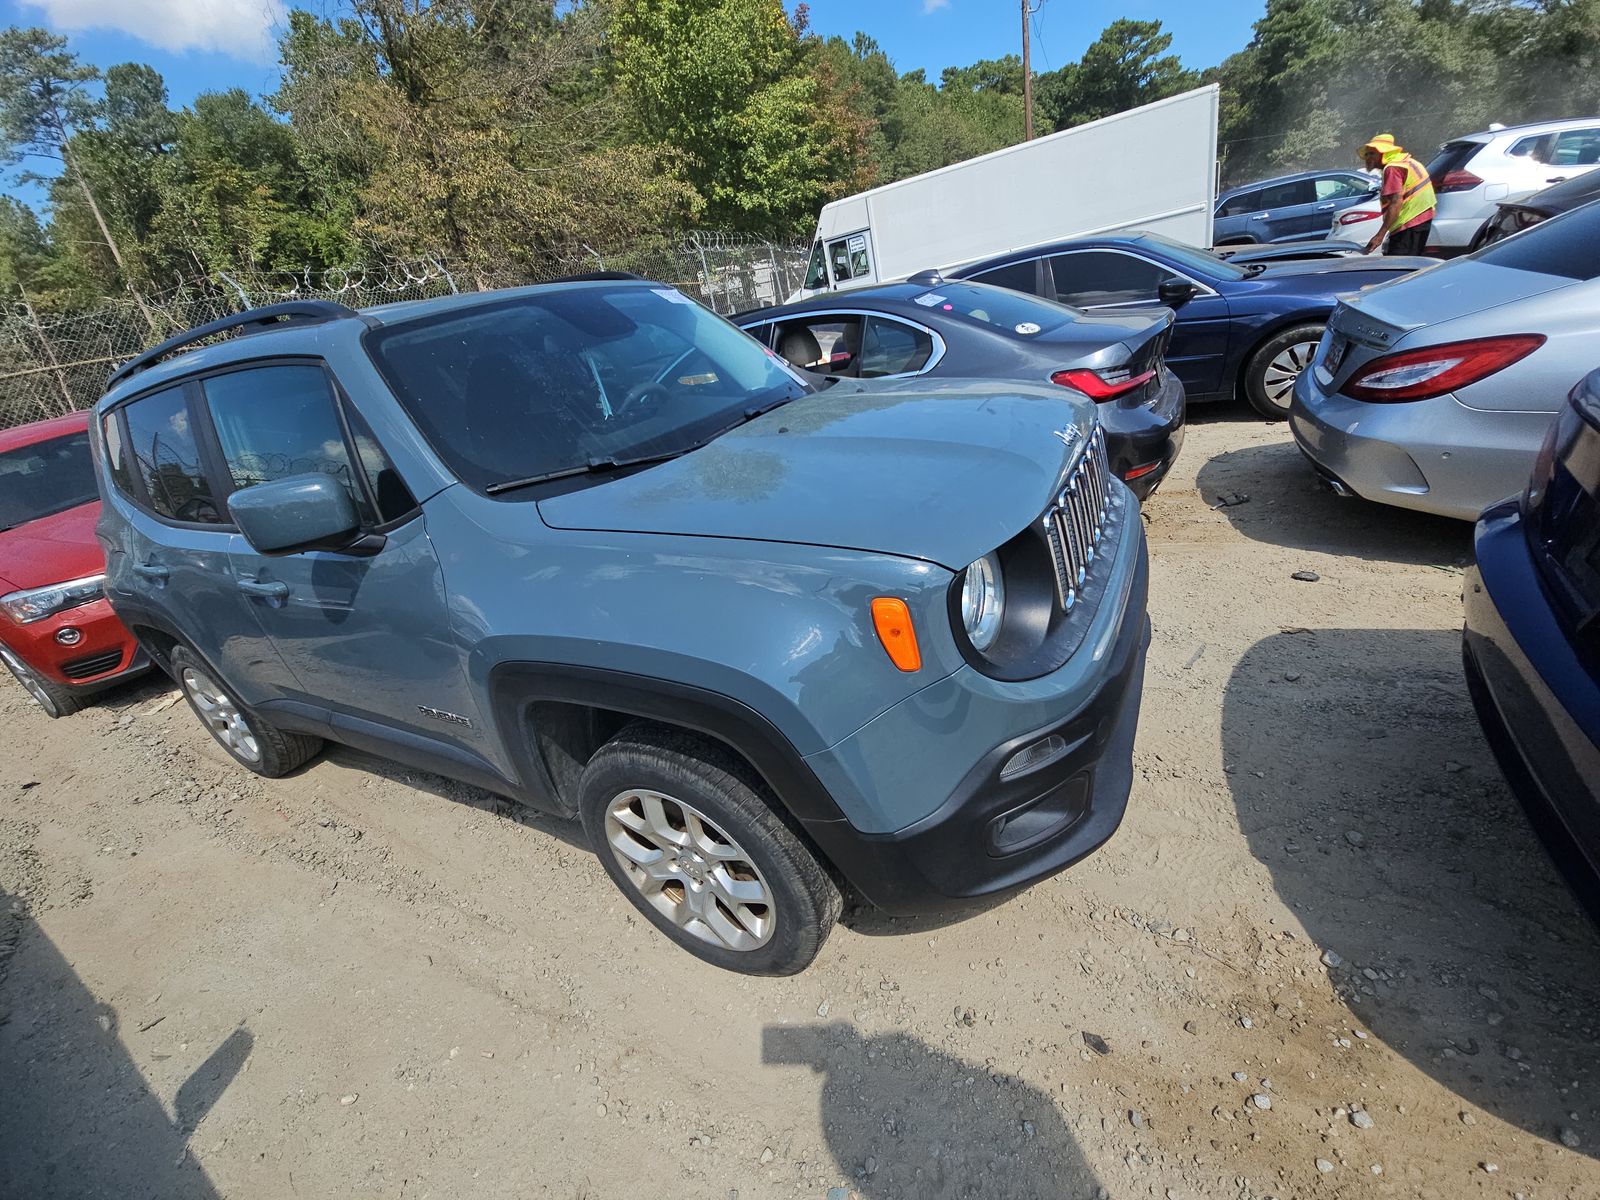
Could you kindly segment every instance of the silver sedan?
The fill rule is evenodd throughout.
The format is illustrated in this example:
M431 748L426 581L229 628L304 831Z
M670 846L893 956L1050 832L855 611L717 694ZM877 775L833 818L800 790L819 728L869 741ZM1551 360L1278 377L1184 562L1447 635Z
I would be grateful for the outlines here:
M1541 442L1569 390L1600 361L1600 205L1594 202L1465 257L1340 301L1312 362L1297 382L1290 414L1291 430L1302 451L1335 491L1397 506L1471 520L1485 507L1524 488Z

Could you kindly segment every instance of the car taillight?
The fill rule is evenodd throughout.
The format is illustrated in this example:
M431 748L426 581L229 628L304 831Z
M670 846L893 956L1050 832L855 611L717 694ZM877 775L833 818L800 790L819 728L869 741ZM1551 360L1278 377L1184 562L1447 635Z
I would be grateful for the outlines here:
M1435 186L1435 192L1440 193L1466 191L1471 190L1483 184L1484 180L1469 171L1462 169L1448 171Z
M1343 212L1338 219L1339 226L1347 226L1378 218L1382 214L1378 211L1356 210Z
M1390 402L1429 399L1477 382L1531 354L1548 339L1542 334L1522 334L1468 340L1384 355L1366 364L1341 390L1347 397L1369 401Z
M1110 401L1137 389L1156 377L1157 371L1153 368L1135 375L1130 368L1116 368L1097 372L1091 369L1078 369L1058 371L1051 376L1051 381L1060 386L1073 388L1082 392L1097 403Z

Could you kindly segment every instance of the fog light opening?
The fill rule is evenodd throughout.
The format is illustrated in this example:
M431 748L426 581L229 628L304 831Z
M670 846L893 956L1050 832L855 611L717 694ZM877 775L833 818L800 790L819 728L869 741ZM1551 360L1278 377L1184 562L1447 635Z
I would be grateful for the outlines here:
M79 644L83 638L82 631L74 627L64 627L56 632L55 639L58 643L64 646L73 646Z
M1059 759L1068 751L1067 741L1060 735L1052 734L1014 753L1002 768L1000 774L1001 781L1006 782L1040 769Z

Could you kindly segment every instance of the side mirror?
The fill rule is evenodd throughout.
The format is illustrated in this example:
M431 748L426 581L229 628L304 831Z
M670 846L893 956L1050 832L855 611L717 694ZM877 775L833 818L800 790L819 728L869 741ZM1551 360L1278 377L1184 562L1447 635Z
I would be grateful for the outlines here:
M1369 198L1379 198L1382 186L1375 184L1367 191L1366 196Z
M339 481L325 473L308 473L259 484L234 492L227 501L230 514L251 547L263 555L278 556L316 550L347 550L360 536L360 521L348 492Z
M1158 289L1158 298L1163 305L1176 309L1193 299L1197 292L1196 286L1188 280L1172 278L1162 282Z

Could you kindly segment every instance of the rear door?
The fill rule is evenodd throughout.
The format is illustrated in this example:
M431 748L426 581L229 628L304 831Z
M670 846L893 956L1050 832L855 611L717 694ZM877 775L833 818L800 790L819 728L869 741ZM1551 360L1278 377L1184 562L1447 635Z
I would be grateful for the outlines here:
M215 440L224 489L230 491L311 471L332 476L348 490L372 547L360 553L312 552L269 557L259 554L239 537L231 550L233 585L286 665L302 698L333 710L335 727L348 720L359 722L358 733L417 728L427 715L427 736L476 747L484 724L467 687L462 652L451 634L441 568L416 501L363 421L337 392L330 372L318 361L296 360L250 365L203 379L205 415Z
M246 703L258 704L289 691L294 682L234 585L230 556L244 542L232 525L216 481L215 463L204 441L197 436L201 420L198 384L190 383L160 389L113 408L102 418L108 465L127 520L110 523L114 543L108 547L108 582L121 610L136 619L140 609L154 621L169 624L201 654Z
M1377 182L1364 177L1342 173L1319 177L1313 181L1316 202L1313 215L1303 232L1318 237L1325 237L1337 213L1369 198Z
M1281 241L1310 233L1318 224L1317 200L1314 182L1309 179L1300 179L1263 188L1258 194L1257 201L1260 210L1249 218L1259 240L1265 242Z
M1205 395L1221 390L1223 369L1232 319L1227 300L1206 285L1154 261L1119 250L1088 249L1051 256L1050 267L1056 300L1091 311L1146 310L1163 307L1158 294L1162 282L1179 277L1197 285L1198 293L1178 309L1165 361L1192 396Z

